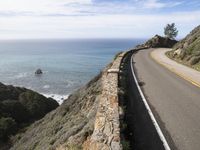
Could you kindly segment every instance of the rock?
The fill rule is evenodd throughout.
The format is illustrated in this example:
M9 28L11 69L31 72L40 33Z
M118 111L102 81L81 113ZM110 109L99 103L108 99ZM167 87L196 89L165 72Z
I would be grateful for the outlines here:
M166 37L162 37L158 35L155 35L154 37L149 40L144 44L136 46L138 47L136 48L155 48L159 47L170 48L174 46L177 42L176 40L172 40L172 39Z
M180 49L180 48L176 50L173 52L173 57L180 56L180 55L183 50L184 49Z
M35 72L36 75L44 74L43 73L41 69L37 69Z

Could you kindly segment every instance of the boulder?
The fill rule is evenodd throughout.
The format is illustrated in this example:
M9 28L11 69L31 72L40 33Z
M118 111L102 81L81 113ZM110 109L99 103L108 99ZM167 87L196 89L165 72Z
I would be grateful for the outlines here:
M43 73L41 69L37 69L35 72L36 75L44 74Z

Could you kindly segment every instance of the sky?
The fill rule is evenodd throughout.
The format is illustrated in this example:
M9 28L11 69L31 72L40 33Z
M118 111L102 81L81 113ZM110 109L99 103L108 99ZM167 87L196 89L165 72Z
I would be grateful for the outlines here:
M66 38L150 38L156 34L163 35L163 29L166 24L174 22L179 30L179 34L177 38L182 38L189 33L192 29L200 24L200 4L199 0L0 0L0 39L34 39L49 38L53 39Z

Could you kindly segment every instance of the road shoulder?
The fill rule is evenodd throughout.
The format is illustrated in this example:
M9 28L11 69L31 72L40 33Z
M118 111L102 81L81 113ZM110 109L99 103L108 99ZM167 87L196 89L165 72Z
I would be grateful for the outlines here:
M170 70L172 72L196 86L200 88L200 72L197 71L193 69L178 63L168 58L165 54L166 52L171 50L172 49L160 48L156 48L158 49L154 49L150 54L151 58L158 63L163 66Z

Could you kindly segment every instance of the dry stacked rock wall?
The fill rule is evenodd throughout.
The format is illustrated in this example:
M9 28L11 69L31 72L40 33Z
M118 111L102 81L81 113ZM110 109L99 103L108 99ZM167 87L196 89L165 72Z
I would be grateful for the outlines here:
M120 64L123 57L125 53L121 53L121 54L117 56L115 60L112 64L110 68L109 68L106 73L105 71L102 77L102 83L103 89L98 108L95 123L94 129L93 133L84 144L84 149L87 150L120 150L122 149L120 141L120 129L119 112L118 91L118 76Z

